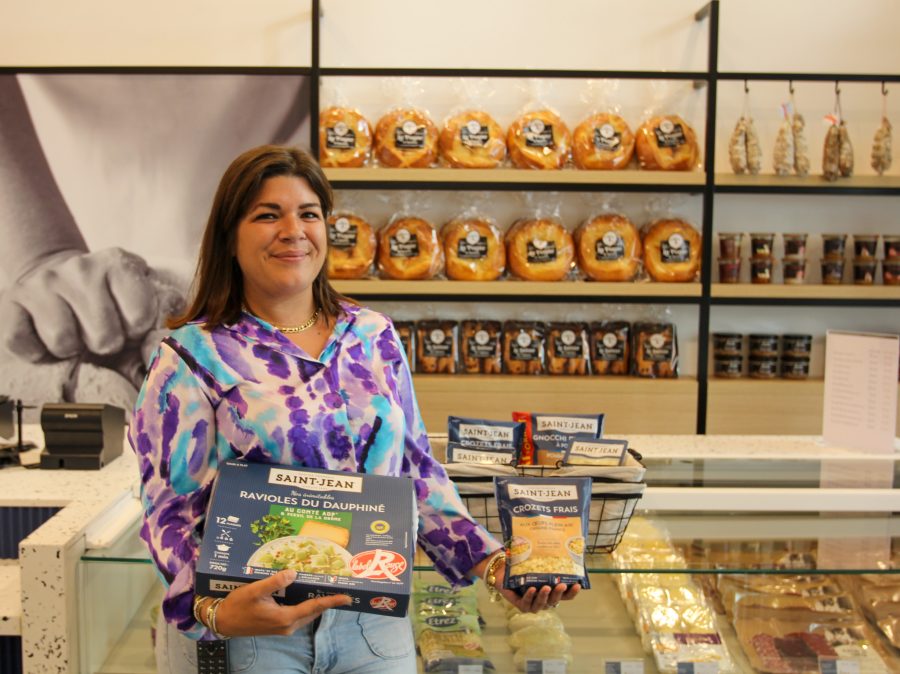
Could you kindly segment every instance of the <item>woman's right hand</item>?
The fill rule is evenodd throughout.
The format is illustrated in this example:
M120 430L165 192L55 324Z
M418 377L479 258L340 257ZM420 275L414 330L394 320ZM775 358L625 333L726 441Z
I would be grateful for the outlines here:
M327 609L350 605L353 601L348 595L342 594L317 597L292 606L281 605L275 602L273 594L287 587L296 579L297 571L283 570L270 577L249 583L234 590L220 603L216 611L216 628L219 633L227 637L274 635L289 636L300 628L315 620Z

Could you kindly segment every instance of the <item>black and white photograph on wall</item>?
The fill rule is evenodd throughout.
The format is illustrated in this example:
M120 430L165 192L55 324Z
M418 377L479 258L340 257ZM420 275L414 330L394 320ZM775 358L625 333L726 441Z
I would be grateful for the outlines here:
M309 146L309 78L298 74L244 73L9 72L0 74L0 393L36 406L50 401L111 403L130 411L145 372L145 364L165 334L164 321L184 305L192 279L200 241L218 180L234 155L265 142Z

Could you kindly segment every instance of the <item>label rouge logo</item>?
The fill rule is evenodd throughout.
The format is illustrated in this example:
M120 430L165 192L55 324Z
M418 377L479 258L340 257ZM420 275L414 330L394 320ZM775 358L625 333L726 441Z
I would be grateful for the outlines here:
M407 560L401 555L390 550L374 549L359 553L350 559L350 569L355 577L377 580L383 580L400 581L399 577L406 569L408 565Z
M388 611L393 611L397 605L397 601L391 597L383 596L372 598L369 603L371 607L377 610Z

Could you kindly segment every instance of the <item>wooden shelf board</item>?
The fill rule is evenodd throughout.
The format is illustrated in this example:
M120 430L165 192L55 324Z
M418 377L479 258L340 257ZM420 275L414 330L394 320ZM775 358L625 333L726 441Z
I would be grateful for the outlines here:
M820 435L822 431L822 419L824 395L824 379L792 380L778 379L770 380L713 378L708 383L707 434ZM898 396L898 419L900 419L900 396Z
M846 285L804 285L760 284L743 283L739 284L728 284L716 283L711 285L711 297L716 298L755 298L778 299L807 299L900 300L900 286L892 286L876 285L868 286Z
M416 394L427 429L432 433L446 433L448 415L453 415L502 420L511 418L512 411L575 413L606 413L606 432L610 434L641 433L692 434L696 432L697 380L692 378L666 379L643 379L631 377L585 377L492 375L480 376L458 375L413 375Z
M757 188L761 187L788 188L820 188L824 190L842 189L900 189L900 175L856 175L830 182L825 180L821 175L812 175L801 177L795 175L787 176L778 176L774 174L744 175L737 175L730 173L715 173L715 187L742 187Z
M508 280L484 281L420 280L410 281L379 279L359 279L355 280L335 280L331 282L337 291L349 296L382 295L400 295L429 297L439 295L472 296L498 295L507 296L580 296L588 297L611 296L638 297L658 296L665 297L701 297L701 287L700 283L607 283L583 281L536 282Z
M547 171L507 168L485 169L422 168L397 169L392 168L365 167L361 168L326 168L325 172L330 181L399 182L453 182L502 183L591 184L653 185L658 184L670 186L695 186L702 189L706 179L705 173L699 172L623 170L619 171L603 171L568 169Z

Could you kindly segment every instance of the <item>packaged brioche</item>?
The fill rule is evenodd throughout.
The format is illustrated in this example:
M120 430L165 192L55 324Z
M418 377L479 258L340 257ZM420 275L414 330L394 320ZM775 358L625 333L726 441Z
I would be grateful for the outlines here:
M504 272L506 265L506 253L503 241L495 220L478 206L474 204L446 223L440 230L440 237L446 262L446 274L449 279L468 281L486 281L498 279Z
M641 267L643 248L640 234L636 226L625 215L615 212L613 205L607 202L601 209L576 228L574 236L577 264L582 273L590 280L610 282L633 281L637 276Z
M631 350L630 337L631 326L627 321L613 321L594 322L590 325L589 334L591 369L594 375L627 375L629 371Z
M402 345L411 372L415 372L415 338L416 330L414 321L394 321L394 326Z
M503 352L502 356L504 372L508 374L522 374L539 375L545 373L545 346L544 342L546 331L545 323L538 321L508 321L503 324Z
M319 127L319 162L324 167L360 167L366 164L370 156L372 145L372 130L368 121L359 110L347 107L332 106L320 112Z
M619 81L611 80L590 80L581 96L591 111L574 129L572 152L573 162L577 168L593 170L611 170L628 168L634 155L635 137L627 122L621 115L620 105L614 100Z
M328 240L328 252L327 271L329 279L356 279L368 276L376 255L376 237L374 229L369 222L354 211L350 203L343 203L340 207L328 217L326 224Z
M361 167L369 161L372 147L373 135L370 123L359 110L351 106L341 90L333 87L323 87L323 101L328 100L319 114L319 163L324 167Z
M589 360L587 328L586 324L575 322L550 322L547 327L546 348L547 373L554 375L587 375L589 371Z
M418 168L429 167L436 162L438 154L438 138L439 132L428 111L416 104L416 100L422 97L423 91L419 82L404 77L385 82L386 93L399 103L380 118L375 129L373 155L381 166L392 168Z
M643 259L643 267L652 280L660 282L689 282L697 279L700 269L702 249L702 238L700 232L687 221L674 213L672 200L664 199L659 201L651 200L647 205L649 220L642 229Z
M689 171L698 167L701 157L697 134L680 110L692 109L698 103L693 97L697 95L689 85L682 82L654 82L653 87L652 102L645 111L644 120L636 133L636 150L640 167L646 170L656 170Z
M435 228L428 220L412 213L412 204L404 204L398 212L378 232L378 241L377 262L379 271L384 278L403 280L416 280L433 278L443 271L443 254Z
M440 156L443 163L454 168L493 168L498 166L505 160L507 152L505 134L495 119L487 112L486 107L493 91L486 79L474 80L461 77L454 85L460 101L451 111L443 125L439 141Z
M550 170L563 168L568 162L571 150L571 133L559 114L546 103L541 83L533 79L526 86L530 99L507 130L507 146L511 163L518 168Z
M511 273L520 279L531 281L557 281L565 279L573 269L575 253L573 237L562 223L559 214L559 205L547 202L536 204L529 204L531 215L517 220L507 231L504 237L507 255L507 264Z

